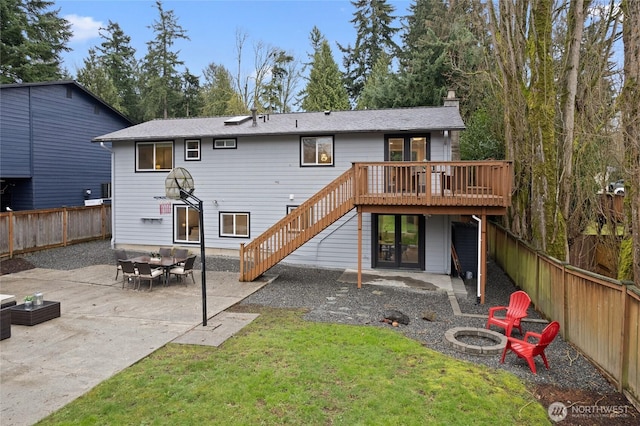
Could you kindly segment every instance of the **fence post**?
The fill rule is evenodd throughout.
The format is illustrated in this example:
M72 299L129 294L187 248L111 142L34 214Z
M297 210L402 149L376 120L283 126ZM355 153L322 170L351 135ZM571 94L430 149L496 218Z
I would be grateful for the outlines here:
M104 204L105 203L101 204L101 231L102 239L106 239L106 209Z
M63 228L63 246L67 246L68 240L68 222L69 218L67 208L63 207L62 213L62 218L63 224L62 222Z
M9 213L8 235L9 239L9 257L13 259L14 239L14 234L13 217L13 213L11 210Z

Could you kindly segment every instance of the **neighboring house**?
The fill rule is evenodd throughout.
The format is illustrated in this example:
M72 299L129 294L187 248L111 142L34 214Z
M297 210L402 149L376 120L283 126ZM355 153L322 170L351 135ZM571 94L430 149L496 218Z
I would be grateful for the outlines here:
M510 163L497 161L471 162L451 162L451 141L464 126L456 102L453 106L374 110L337 111L206 118L154 120L98 137L94 142L111 142L114 156L112 241L116 247L191 246L195 252L199 246L199 215L181 200L165 199L165 180L171 170L178 167L186 168L193 177L196 196L203 201L205 245L208 253L241 255L241 280L253 280L279 261L330 268L403 268L441 274L451 274L452 222L476 215L480 219L505 213L510 204L511 180Z
M111 155L109 150L91 142L96 136L128 127L132 124L127 118L74 81L50 82L0 85L0 196L3 210L28 210L83 205L86 199L108 198L111 178Z

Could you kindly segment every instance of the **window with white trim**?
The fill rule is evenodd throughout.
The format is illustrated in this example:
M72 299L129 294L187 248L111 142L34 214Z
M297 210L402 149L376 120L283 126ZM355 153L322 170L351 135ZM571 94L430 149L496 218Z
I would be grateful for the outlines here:
M237 143L236 139L215 139L214 141L213 148L216 149L236 149L237 147Z
M243 212L219 212L219 237L249 237L249 231L250 217L249 213Z
M160 142L136 142L136 171L169 171L173 169L173 141L164 141Z
M196 161L200 160L200 151L201 143L200 139L186 139L185 142L185 161Z
M302 137L300 150L301 154L301 166L332 166L334 163L333 151L334 153L334 141L332 136L318 136L314 137Z
M174 205L174 242L179 243L200 243L200 229L199 212L190 206L182 205Z

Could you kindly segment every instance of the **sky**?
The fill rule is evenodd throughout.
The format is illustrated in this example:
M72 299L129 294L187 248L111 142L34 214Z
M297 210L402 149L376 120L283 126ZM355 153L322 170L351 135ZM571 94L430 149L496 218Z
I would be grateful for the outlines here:
M344 46L355 43L356 31L351 21L355 10L348 0L166 0L162 2L164 11L173 10L178 23L186 32L190 39L176 41L175 48L180 51L179 57L192 74L199 75L212 62L223 65L232 73L237 69L236 36L238 30L247 35L242 61L248 66L253 66L253 46L258 42L283 49L302 62L306 62L311 49L309 38L312 28L316 26L330 43L334 53L334 59L341 67L343 54L337 49L336 42ZM155 37L149 27L159 18L154 0L54 0L54 8L59 9L59 15L72 23L73 36L68 44L72 51L63 54L64 66L74 77L77 70L83 66L83 59L87 57L89 48L99 45L102 41L98 34L99 27L107 27L109 20L119 24L124 33L131 38L131 46L136 49L136 58L141 59L147 52L146 43ZM396 7L395 16L404 16L411 2L407 0L393 0L389 2Z

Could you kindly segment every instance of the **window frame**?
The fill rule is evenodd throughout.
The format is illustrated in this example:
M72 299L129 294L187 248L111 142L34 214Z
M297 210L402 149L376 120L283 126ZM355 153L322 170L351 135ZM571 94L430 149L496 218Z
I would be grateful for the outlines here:
M219 238L250 238L250 212L228 211L220 211L219 214L219 223L218 221L219 229ZM237 233L232 234L224 233L224 226L223 221L224 217L230 215L234 217L234 229L235 227L235 220L236 216L242 215L247 217L247 231L246 235L237 234Z
M334 135L316 135L314 136L301 136L299 148L300 152L300 167L335 167L335 139ZM330 142L331 152L331 157L329 162L320 162L318 156L318 144L319 142L323 143ZM310 141L315 140L316 147L315 148L315 162L311 163L305 162L305 142Z
M135 163L135 172L162 172L162 173L171 171L174 167L175 160L174 145L174 140L163 140L161 141L135 141L135 155L134 159ZM140 146L153 145L153 164L157 164L156 158L158 145L163 145L161 144L170 145L171 159L171 164L169 168L154 168L152 169L140 168Z
M196 209L192 207L187 204L173 204L173 242L183 244L200 244L200 232L197 233L197 240L190 240L188 239L191 233L185 231L185 235L187 239L178 239L179 233L178 228L179 224L178 220L179 216L178 209L186 209L186 218L185 227L196 227L190 225L189 221L189 217L194 215L188 215L189 210L196 212L195 218L197 218L197 226L199 229L200 223L200 218L199 214Z
M213 149L237 149L237 139L235 138L220 138L218 139L214 139L213 142ZM219 142L232 142L232 145L228 146L226 144L222 146L216 146L218 141Z
M304 230L312 227L314 222L314 211L312 206L308 211L306 216L303 215L298 217L296 221L292 223L292 228L291 226L290 231L295 232L300 232ZM301 205L286 205L286 211L287 215L291 214L295 210Z
M184 144L184 160L187 161L200 161L201 159L201 139L185 139ZM197 148L191 150L188 146L190 142L196 142L197 144ZM192 152L196 152L198 156L194 157L189 157L189 153L191 153Z

